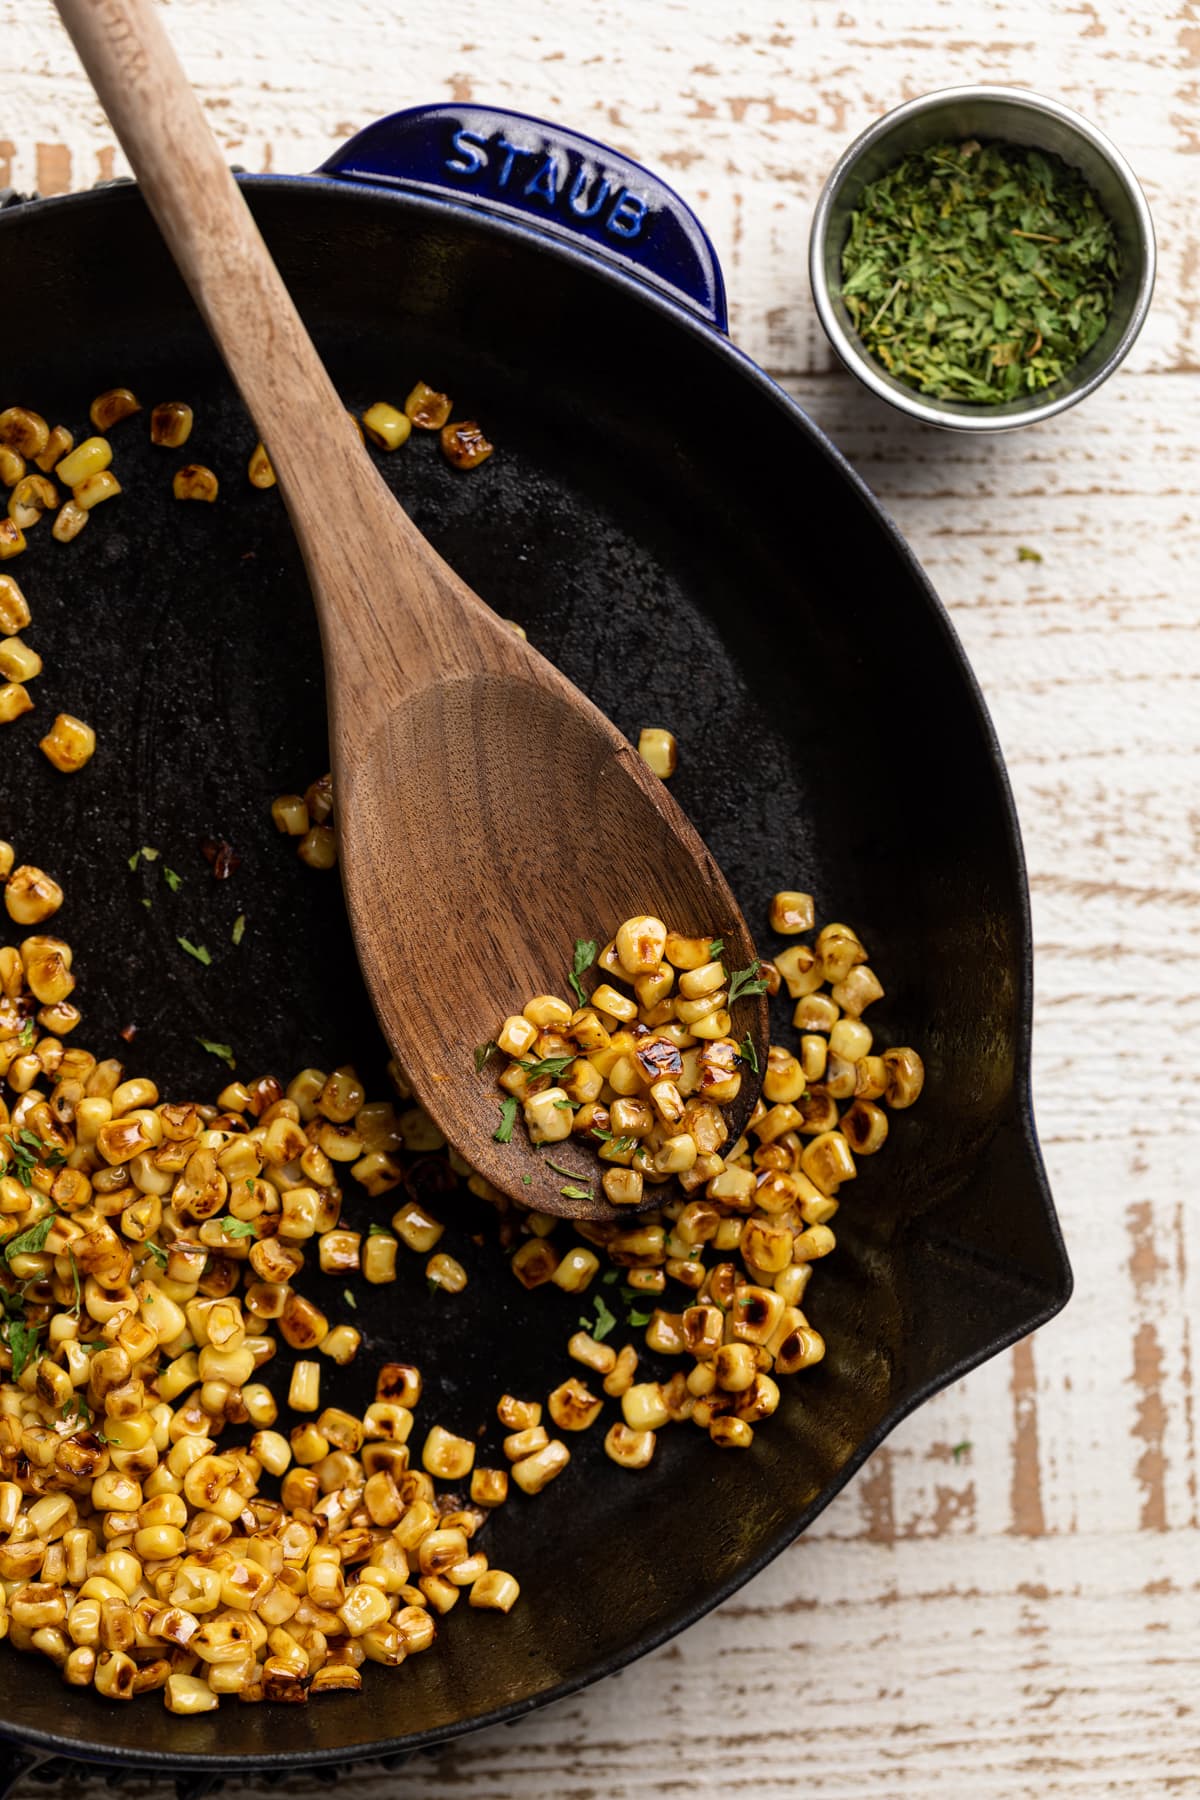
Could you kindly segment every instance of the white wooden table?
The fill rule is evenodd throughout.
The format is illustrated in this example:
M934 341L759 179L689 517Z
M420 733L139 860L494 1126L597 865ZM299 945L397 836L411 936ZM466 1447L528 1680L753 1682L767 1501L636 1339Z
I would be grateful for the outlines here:
M1200 1160L1200 786L1200 584L1200 6L1180 0L602 0L570 9L557 0L173 0L168 22L230 158L253 169L308 170L353 130L399 106L453 96L513 105L587 129L662 171L702 211L725 263L736 338L788 386L849 455L915 545L965 639L1004 743L1024 827L1038 948L1034 1091L1051 1178L1077 1272L1077 1296L1061 1320L927 1406L898 1431L810 1533L726 1607L636 1669L519 1725L474 1737L401 1773L341 1782L347 1800L416 1800L437 1783L464 1800L624 1800L660 1794L984 1800L1200 1793L1200 1536L1193 1334L1200 1325L1200 1229L1194 1197ZM816 324L804 270L808 219L823 176L846 139L899 99L954 82L987 78L1054 93L1110 131L1142 177L1160 232L1159 290L1149 325L1122 374L1083 407L1029 433L980 443L906 425L836 370ZM123 167L46 0L0 0L6 75L0 127L0 183L60 192Z

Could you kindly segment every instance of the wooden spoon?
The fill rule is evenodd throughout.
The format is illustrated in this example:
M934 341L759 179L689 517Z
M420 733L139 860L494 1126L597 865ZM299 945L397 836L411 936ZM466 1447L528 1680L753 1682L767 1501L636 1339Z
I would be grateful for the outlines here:
M499 1057L477 1075L472 1052L534 993L566 994L575 939L610 937L626 916L654 913L683 934L722 937L730 971L754 961L753 941L726 881L694 829L627 740L598 709L486 607L423 538L384 484L315 350L149 0L57 0L58 9L138 178L146 200L267 446L309 574L324 646L340 866L360 963L383 1029L425 1109L473 1167L504 1193L551 1214L610 1218L592 1145L573 1138L536 1153L519 1120L508 1144L497 1143ZM760 1068L766 1055L766 1000L753 996L734 1006L734 1036L751 1035ZM747 1118L759 1085L747 1074L729 1119L735 1136ZM646 1187L648 1202L672 1190Z

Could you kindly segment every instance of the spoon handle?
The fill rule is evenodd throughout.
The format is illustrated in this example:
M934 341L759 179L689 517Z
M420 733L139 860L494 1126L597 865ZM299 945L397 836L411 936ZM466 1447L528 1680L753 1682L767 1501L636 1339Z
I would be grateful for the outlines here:
M265 442L307 564L326 644L327 668L336 652L340 684L366 696L377 688L380 668L396 662L395 611L387 624L372 609L374 560L383 549L393 570L398 559L415 579L391 585L390 606L444 566L416 531L375 470L283 282L150 0L56 0L57 8L136 175L148 205ZM415 626L417 643L407 638L406 653L420 644L421 626L409 613L404 627Z

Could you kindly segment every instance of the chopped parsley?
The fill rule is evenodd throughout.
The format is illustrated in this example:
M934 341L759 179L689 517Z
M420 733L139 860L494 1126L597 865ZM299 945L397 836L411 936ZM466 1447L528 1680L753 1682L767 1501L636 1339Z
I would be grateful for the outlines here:
M33 1046L36 1034L34 1018L28 1018L23 1027L19 1039L22 1049L27 1050Z
M1017 552L1018 561L1025 562L1041 563L1043 559L1042 553L1031 547L1019 544Z
M11 1380L17 1381L36 1353L38 1336L41 1328L27 1323L21 1317L9 1317L5 1327L5 1337L12 1359Z
M179 936L176 941L185 952L206 967L211 965L212 959L211 954L205 946L192 944L187 938Z
M618 1321L601 1296L597 1295L594 1299L595 1319L593 1320L585 1316L579 1319L579 1325L591 1335L596 1342L601 1342L612 1332Z
M140 855L147 861L152 863L158 860L161 853L157 848L142 845Z
M33 1171L40 1163L48 1167L60 1167L67 1161L62 1152L46 1145L33 1132L23 1127L15 1134L6 1134L3 1141L9 1146L10 1156L5 1159L5 1170L10 1160L13 1165L16 1178L26 1190L32 1186Z
M207 1052L225 1062L232 1071L237 1067L232 1046L197 1035L196 1040Z
M527 1059L519 1059L519 1066L533 1079L545 1076L555 1078L563 1073L576 1059L571 1053L546 1057L539 1060Z
M373 1220L368 1227L368 1236L385 1236L390 1237L394 1235L388 1228Z
M509 1097L500 1103L500 1124L493 1134L493 1140L502 1143L510 1143L519 1105L517 1097Z
M177 892L182 884L183 878L174 870L164 864L162 871L163 877L172 893Z
M747 969L734 972L731 978L728 1004L729 1008L743 995L759 995L767 989L767 981L759 975L761 964L757 958Z
M147 1240L144 1246L159 1267L165 1268L168 1261L168 1253L163 1247L152 1241Z
M5 1260L11 1265L12 1259L18 1254L37 1254L43 1250L46 1240L55 1222L56 1215L51 1213L8 1242L4 1249Z
M480 1073L490 1058L498 1049L498 1045L493 1041L477 1046L474 1052L474 1065L476 1074Z
M593 1197L590 1189L586 1189L572 1184L567 1184L560 1187L560 1193L565 1197L582 1200L589 1200Z
M588 996L580 978L595 962L598 952L597 941L577 939L574 948L573 969L568 979L579 1001L581 1007L587 1004Z
M343 1299L348 1307L353 1310L357 1310L357 1302L351 1290L347 1288L343 1292Z
M710 961L715 961L722 955L724 948L724 942L722 938L714 938L709 945L709 955Z
M754 1074L759 1074L759 1065L757 1052L749 1031L738 1048L739 1058L749 1066Z
M236 947L242 943L246 926L246 916L243 912L237 916L231 931L231 942Z
M224 1216L221 1222L221 1228L224 1235L232 1239L257 1238L257 1228L255 1222L244 1220L230 1216Z
M649 1324L653 1317L653 1310L645 1311L634 1309L628 1314L628 1323L634 1327L641 1327Z
M573 1180L578 1179L578 1173L570 1168L559 1165L550 1158L545 1156L544 1161L546 1166L563 1176Z
M76 1391L63 1403L61 1414L64 1421L69 1421L74 1415L75 1422L86 1427L92 1426L93 1418L92 1411L84 1395Z
M973 1447L972 1443L968 1440L964 1440L951 1447L951 1454L956 1464L960 1461L962 1456L969 1452Z

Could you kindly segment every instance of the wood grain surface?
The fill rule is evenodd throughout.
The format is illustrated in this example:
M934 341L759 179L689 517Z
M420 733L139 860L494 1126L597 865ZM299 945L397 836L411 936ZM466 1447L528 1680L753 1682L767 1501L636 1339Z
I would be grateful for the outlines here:
M229 157L253 169L305 170L374 116L422 100L475 98L560 118L638 156L680 187L711 227L730 285L734 337L788 386L852 459L911 540L952 613L994 713L1025 829L1038 953L1034 1090L1048 1166L1077 1273L1077 1296L1061 1319L909 1419L806 1537L722 1610L643 1664L567 1703L389 1774L367 1771L338 1783L347 1800L417 1800L437 1786L464 1800L625 1800L654 1795L970 1800L1200 1794L1200 1510L1193 1339L1200 1321L1197 1076L1200 1071L1200 582L1200 7L1189 0L741 0L603 0L572 10L552 0L411 0L172 0L168 23ZM824 175L849 136L900 99L959 80L1018 82L1072 103L1115 137L1143 181L1159 229L1159 286L1148 326L1121 375L1079 409L1028 433L986 441L940 435L901 420L835 370L814 318L805 271L807 220ZM0 181L54 193L122 171L112 138L50 8L0 0L8 76L0 125Z

